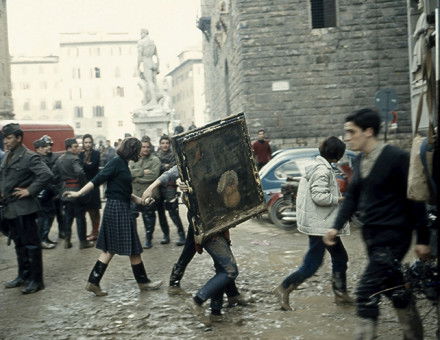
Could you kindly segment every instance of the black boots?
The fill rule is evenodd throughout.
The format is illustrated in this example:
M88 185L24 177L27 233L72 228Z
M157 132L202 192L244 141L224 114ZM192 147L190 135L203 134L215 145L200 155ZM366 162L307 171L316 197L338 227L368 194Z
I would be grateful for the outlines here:
M79 241L79 249L83 249L90 248L94 247L94 243L93 241L83 240L84 241Z
M172 270L170 277L169 286L172 287L180 287L180 282L184 274L185 268L183 268L176 263L173 267Z
M179 233L178 234L179 238L177 242L176 243L177 246L182 246L184 245L186 240L184 231L182 230L177 232Z
M160 244L168 244L170 243L170 239L169 234L164 234L163 238L160 242Z
M29 294L34 293L40 290L44 289L43 276L42 251L41 247L35 246L27 246L26 249L29 261L30 276L27 284L22 290L22 294Z
M152 282L147 276L143 262L138 263L140 264L132 265L132 270L135 278L138 284L140 290L152 290L157 289L161 286L163 282L161 281L156 281Z
M29 260L27 254L26 248L23 246L24 247L19 247L15 247L17 257L18 269L18 276L13 280L9 281L5 283L5 288L13 288L21 286L25 283L25 281L29 279L30 272L29 267Z
M335 297L335 303L340 305L343 304L354 304L354 302L353 298L348 295L346 281L346 274L344 273L338 272L334 272L332 278L332 287Z
M99 284L107 268L107 264L104 263L98 260L92 270L89 276L88 282L86 286L86 290L92 292L97 296L103 296L107 295L107 292L102 291Z
M147 238L144 246L142 247L145 249L149 249L153 247L152 242L152 240Z

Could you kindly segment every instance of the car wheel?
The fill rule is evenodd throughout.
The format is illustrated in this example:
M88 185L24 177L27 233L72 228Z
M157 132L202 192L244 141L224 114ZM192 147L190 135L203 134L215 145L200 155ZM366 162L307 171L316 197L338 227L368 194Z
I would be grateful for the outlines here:
M269 209L269 218L273 224L274 224L279 227L284 228L292 228L296 227L296 222L290 221L284 221L282 218L282 212L295 210L294 209L294 207L292 203L287 200L283 199L278 199Z

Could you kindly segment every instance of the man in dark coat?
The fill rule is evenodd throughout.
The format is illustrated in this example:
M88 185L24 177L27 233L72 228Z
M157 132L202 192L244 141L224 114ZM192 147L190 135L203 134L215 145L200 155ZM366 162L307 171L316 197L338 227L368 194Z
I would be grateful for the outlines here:
M359 318L355 339L375 339L379 313L380 295L384 295L391 300L404 334L404 339L423 339L423 327L411 293L406 287L400 264L410 247L413 231L417 231L417 240L414 248L417 256L423 259L428 258L430 253L426 211L423 203L407 200L407 186L409 163L408 153L394 146L384 144L378 138L381 122L380 116L376 111L366 108L357 111L346 117L344 126L346 142L352 150L361 152L354 162L353 176L333 226L324 237L324 242L329 246L334 245L337 233L356 211L362 224L362 236L367 249L368 263L358 285L356 296L357 314Z
M164 235L164 239L159 243L166 244L170 242L169 231L169 227L165 215L165 208L168 212L170 217L176 226L179 238L175 245L182 246L185 244L185 234L182 222L179 215L178 206L178 201L177 186L175 181L171 181L166 185L160 187L160 196L156 202L156 206L158 213L160 225ZM176 163L173 152L170 147L170 138L167 136L162 136L159 141L159 148L156 155L161 161L161 165L160 172L161 174L173 167Z
M82 164L86 177L87 182L96 176L99 171L100 161L100 152L94 149L94 142L93 137L89 134L85 134L82 139L83 141L83 151L79 154L79 158ZM96 187L88 194L89 200L84 206L90 217L92 224L92 230L91 234L87 236L87 240L94 241L97 239L99 228L101 215L100 214L101 204L99 187Z
M41 241L41 245L43 249L51 249L55 248L55 243L49 239L49 234L55 212L55 206L53 202L53 198L55 194L52 185L48 185L40 191L41 192L37 195L41 208L42 209L38 212L37 223L39 230ZM43 161L47 166L47 145L45 141L40 139L33 142L35 152L41 156Z
M53 175L50 170L38 155L22 145L23 137L23 132L18 124L13 123L5 125L2 129L4 144L7 150L0 166L0 186L3 211L2 229L15 243L18 265L18 274L17 278L4 284L7 289L26 285L21 291L25 294L34 293L44 288L41 243L36 222L36 214L40 208L36 195L48 184Z
M58 236L61 240L65 238L65 233L63 224L62 203L60 197L57 195L53 200L55 208L54 213L51 217L52 224L55 217L57 221L58 227ZM46 156L44 156L44 159L49 168L52 170L54 166L56 161L62 154L53 152L52 153L53 142L52 138L48 135L44 135L39 139L46 143Z
M59 183L61 196L66 191L79 191L86 182L86 176L78 156L79 150L79 145L75 138L70 138L65 140L66 152L56 160L53 170L56 181ZM64 226L66 234L64 248L67 249L72 247L71 238L71 232L73 221L76 218L76 222L80 249L92 247L94 244L86 240L86 225L84 201L66 199L64 202Z

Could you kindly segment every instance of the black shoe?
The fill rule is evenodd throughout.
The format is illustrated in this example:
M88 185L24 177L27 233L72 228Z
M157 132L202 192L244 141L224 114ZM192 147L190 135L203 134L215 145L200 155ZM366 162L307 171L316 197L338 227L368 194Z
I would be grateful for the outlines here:
M29 294L34 293L45 288L43 282L33 281L31 281L21 290L23 294Z
M186 241L185 234L184 232L179 232L178 235L179 235L179 239L176 243L177 246L182 246L184 245Z
M153 247L152 242L151 240L148 240L144 243L146 244L142 247L145 249L149 249Z
M160 240L160 244L168 244L170 243L170 239L168 235L165 235L161 241Z
M65 239L66 237L65 233L59 233L58 238L61 239Z
M184 269L177 265L179 264L174 264L170 277L169 286L172 287L180 287L180 282L184 274Z
M25 280L23 278L19 277L16 278L16 279L6 282L4 286L6 287L4 288L14 288L19 287L25 284Z
M79 245L79 249L83 249L90 248L94 247L94 243L91 241L80 241Z

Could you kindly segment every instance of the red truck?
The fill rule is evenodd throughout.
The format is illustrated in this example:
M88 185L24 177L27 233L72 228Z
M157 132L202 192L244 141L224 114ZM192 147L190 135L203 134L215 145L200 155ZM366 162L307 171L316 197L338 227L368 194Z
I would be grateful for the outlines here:
M0 120L0 130L5 125L12 123L19 123L24 133L23 144L31 150L34 150L32 142L40 138L45 135L51 136L53 143L52 152L61 152L65 151L64 142L65 139L75 137L73 128L69 124L52 122L9 120ZM0 146L3 151L3 137L0 132Z

